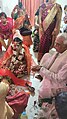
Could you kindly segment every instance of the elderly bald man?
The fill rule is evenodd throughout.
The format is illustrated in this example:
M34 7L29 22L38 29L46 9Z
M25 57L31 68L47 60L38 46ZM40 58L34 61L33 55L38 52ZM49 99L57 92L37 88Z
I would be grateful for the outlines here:
M56 91L58 87L61 88L59 87L63 86L61 87L66 86L67 81L66 83L67 75L67 67L66 69L67 61L67 34L65 33L61 33L57 36L54 47L56 50L56 51L52 56L50 53L46 53L43 57L40 62L40 66L39 67L40 69L37 70L39 70L41 71L39 71L39 75L43 78L42 84L41 82L42 85L40 86L42 86L40 89L40 93L39 91L41 97L44 98L44 95L47 95L43 92L42 94L42 90L41 90L43 86L44 88L45 87L44 84L45 86L44 81L44 79L49 79L49 81L53 83L52 86L54 85L54 89L56 88ZM51 89L55 92L52 93L56 93L55 90L53 90L53 88ZM32 68L34 70L36 66ZM37 69L36 67L36 71ZM61 85L58 85L59 84Z
M49 104L53 103L52 100L54 96L55 98L55 103L56 109L58 113L58 116L62 119L67 119L67 105L65 108L65 106L67 103L67 34L65 33L60 33L57 37L55 42L54 47L56 50L56 52L52 55L49 53L47 53L45 54L40 62L40 64L39 69L40 67L39 76L40 74L43 79L40 84L39 91L39 100L41 104L44 102L48 102L48 104L51 103ZM48 111L52 109L50 107L50 109ZM64 106L64 110L63 108Z

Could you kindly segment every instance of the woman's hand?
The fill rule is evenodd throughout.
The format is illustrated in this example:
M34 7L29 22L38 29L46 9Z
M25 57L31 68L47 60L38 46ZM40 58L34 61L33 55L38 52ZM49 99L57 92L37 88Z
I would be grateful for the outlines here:
M57 29L55 28L52 33L53 36L57 35Z

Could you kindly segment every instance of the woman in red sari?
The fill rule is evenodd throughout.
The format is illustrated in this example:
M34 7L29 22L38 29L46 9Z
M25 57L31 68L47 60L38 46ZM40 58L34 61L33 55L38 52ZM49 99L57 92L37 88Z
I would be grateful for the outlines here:
M10 77L10 78L13 82L14 84L19 85L25 86L25 83L28 82L28 83L30 82L21 79L23 76L28 75L30 74L31 66L31 56L28 48L23 43L22 45L22 40L20 38L16 37L15 37L11 46L9 47L4 55L0 60L0 76L5 76L6 78L6 76Z
M61 6L59 4L55 3L54 4L55 0L49 0L49 2L45 3L44 3L40 6L39 19L39 25L40 23L39 28L39 35L40 39L39 50L38 57L38 61L40 61L42 57L45 53L49 52L50 48L52 48L53 47L56 36L59 32L60 28L60 24L62 12Z
M1 19L0 26L0 42L2 46L4 46L5 49L7 49L12 41L12 35L13 37L12 30L12 23L10 23L7 19L7 15L3 12L1 12L0 15L0 21ZM3 40L8 40L8 44L6 45L5 41Z
M18 119L20 114L24 111L27 105L30 94L31 93L34 91L34 88L29 85L32 83L26 80L23 80L22 78L25 74L25 76L30 74L31 64L31 57L28 47L23 44L22 45L22 40L17 36L15 37L14 38L14 39L11 45L10 47L9 45L9 47L4 55L0 60L0 78L5 79L9 81L10 81L10 89L8 95L7 97L6 95L6 100L8 103L11 108L12 106L13 112L14 110L14 115L12 119ZM28 92L25 92L25 90L27 91L28 89Z

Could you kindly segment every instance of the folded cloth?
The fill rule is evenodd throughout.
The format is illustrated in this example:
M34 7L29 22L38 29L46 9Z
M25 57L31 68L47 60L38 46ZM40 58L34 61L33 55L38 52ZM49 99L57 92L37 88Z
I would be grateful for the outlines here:
M14 113L14 115L12 119L18 119L19 115L24 111L27 106L28 100L30 95L23 91L19 92L15 93L17 94L11 95L9 94L6 98L6 100L11 108L13 109Z

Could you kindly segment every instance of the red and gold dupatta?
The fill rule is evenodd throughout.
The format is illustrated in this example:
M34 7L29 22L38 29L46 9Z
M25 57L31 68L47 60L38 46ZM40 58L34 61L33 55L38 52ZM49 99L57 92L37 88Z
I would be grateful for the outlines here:
M9 47L2 58L0 60L0 76L9 76L11 78L15 85L18 85L25 86L25 85L27 82L30 86L31 84L32 83L28 81L23 79L17 78L10 70L6 68L2 68L4 64L7 64L5 63L9 60L7 59L10 59L13 53L10 45ZM31 65L31 56L29 52L29 50L24 44L25 54L26 54L27 66L28 74L30 74L30 71L31 67L30 69Z

